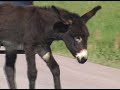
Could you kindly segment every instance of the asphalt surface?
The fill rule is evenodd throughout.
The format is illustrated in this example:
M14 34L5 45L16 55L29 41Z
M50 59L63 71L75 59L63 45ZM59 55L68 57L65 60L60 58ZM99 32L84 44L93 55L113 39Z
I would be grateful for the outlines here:
M65 89L120 89L120 69L117 69L104 66L96 64L90 63L89 61L83 65L78 63L76 59L73 59L66 57L55 55L54 55L57 62L59 63L61 71L61 80L62 88ZM50 71L42 59L37 55L36 56L36 60L38 71L38 75L36 83L36 89L54 89L53 80L52 75ZM16 78L17 88L20 89L28 89L28 82L26 68L27 68L26 63L25 56L23 55L18 55L16 66ZM0 55L0 89L8 89L8 85L6 79L3 69L4 64L5 60L4 55Z

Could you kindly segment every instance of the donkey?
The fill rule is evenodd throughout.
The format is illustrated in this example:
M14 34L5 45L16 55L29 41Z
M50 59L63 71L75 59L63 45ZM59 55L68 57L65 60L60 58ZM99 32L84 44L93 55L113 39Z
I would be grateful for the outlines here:
M88 29L86 26L86 24L90 18L94 16L95 15L97 11L101 9L101 6L97 6L87 13L82 16L79 16L78 14L70 12L64 9L57 7L53 6L49 7L27 6L17 6L9 4L2 4L4 5L0 5L0 44L4 46L6 49L6 61L4 69L8 82L10 88L12 89L16 89L15 76L15 65L17 54L17 52L18 48L24 51L26 58L28 71L27 71L29 82L29 86L30 90L35 88L35 83L37 75L37 71L35 61L35 54L38 54L46 63L52 73L54 82L55 89L61 89L60 75L60 71L59 66L55 60L52 54L52 52L50 46L54 40L63 40L66 46L74 57L78 60L78 62L82 64L86 62L88 58L87 51L87 42L89 34Z

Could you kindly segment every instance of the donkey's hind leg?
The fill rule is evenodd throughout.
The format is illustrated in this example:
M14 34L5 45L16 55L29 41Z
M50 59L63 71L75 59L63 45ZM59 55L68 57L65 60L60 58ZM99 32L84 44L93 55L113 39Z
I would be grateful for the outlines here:
M12 89L16 89L15 76L15 64L17 55L17 51L16 50L12 50L6 49L6 61L4 69L5 71L8 82L10 88Z

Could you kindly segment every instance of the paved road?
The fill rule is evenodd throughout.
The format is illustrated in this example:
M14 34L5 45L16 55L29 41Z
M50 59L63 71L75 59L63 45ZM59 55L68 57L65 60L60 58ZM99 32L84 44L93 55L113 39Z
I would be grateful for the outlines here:
M61 70L61 78L62 88L67 89L120 89L120 70L118 69L116 69L95 64L88 62L86 64L82 65L78 63L77 62L75 59L73 59L61 56L55 55L55 58L58 63L59 63ZM36 84L36 88L39 89L53 89L53 81L52 76L49 70L44 62L36 54L36 59L38 71L38 76ZM26 65L25 56L23 55L18 55L17 64L16 62L17 73L16 77L17 87L20 89L28 89L28 81L26 71ZM6 79L3 71L4 61L4 55L0 55L0 89L8 89L8 87Z

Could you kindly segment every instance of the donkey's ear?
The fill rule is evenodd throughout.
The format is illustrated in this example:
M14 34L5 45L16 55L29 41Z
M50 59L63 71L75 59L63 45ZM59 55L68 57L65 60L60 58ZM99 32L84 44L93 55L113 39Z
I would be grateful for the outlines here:
M62 16L60 12L56 6L52 6L52 8L57 15L60 20L63 20Z
M72 24L72 20L68 19L70 20L65 20L62 15L60 11L57 7L53 6L52 7L53 11L54 10L58 17L61 21L62 22L67 25L71 25Z
M57 7L53 5L52 8L59 16L60 14L60 13Z
M53 27L53 29L56 31L54 32L64 33L68 31L69 25L70 24L64 24L63 22L59 21L60 22L56 22Z
M95 15L97 11L101 9L101 6L97 6L94 8L93 9L82 16L81 17L84 22L87 23L87 21Z

